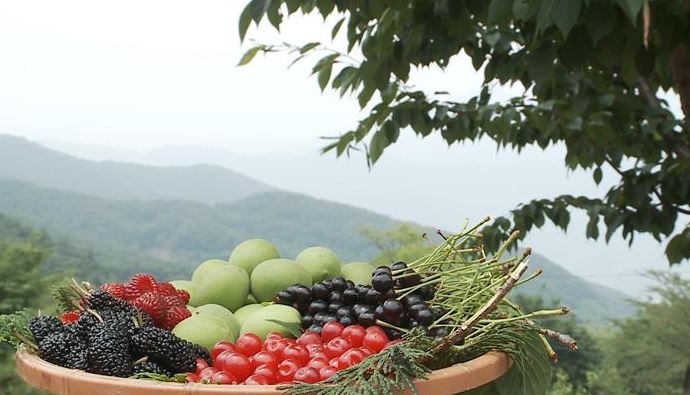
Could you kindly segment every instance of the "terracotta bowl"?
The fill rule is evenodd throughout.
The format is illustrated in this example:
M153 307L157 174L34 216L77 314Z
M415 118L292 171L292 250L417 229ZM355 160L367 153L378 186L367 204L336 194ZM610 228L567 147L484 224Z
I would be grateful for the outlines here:
M115 378L86 373L82 371L63 368L46 362L34 355L21 351L16 357L16 371L21 378L33 387L58 395L169 395L244 394L271 395L282 394L276 386L236 385L181 384L153 382L142 380ZM428 380L417 380L415 386L421 394L439 395L454 394L475 388L501 377L510 368L512 361L505 353L491 352L470 361L432 372Z

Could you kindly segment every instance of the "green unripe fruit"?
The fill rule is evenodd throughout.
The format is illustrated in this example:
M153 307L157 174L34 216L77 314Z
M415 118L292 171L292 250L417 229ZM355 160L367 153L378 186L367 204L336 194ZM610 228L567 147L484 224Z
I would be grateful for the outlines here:
M226 308L232 312L244 305L249 291L249 277L244 269L235 265L224 264L224 266L209 270L198 285L198 301L200 305L207 304L217 304Z
M295 284L302 284L309 286L312 284L311 275L299 265L288 259L272 259L260 263L253 271L251 277L251 287L252 293L257 300L261 302L266 302L271 301L278 292L285 289L289 286Z
M367 285L371 285L372 272L375 268L371 265L367 263L363 262L353 262L345 264L341 268L341 276L347 280L353 281L356 284Z
M296 257L295 262L300 265L312 275L312 280L315 282L319 282L329 278L339 277L341 273L341 262L334 252L328 248L316 246L317 247L310 247L305 249Z
M205 277L208 272L216 268L226 266L228 262L218 259L211 259L205 261L198 266L195 270L192 275L191 281L195 283L199 284L204 277Z
M267 241L262 239L252 239L243 242L236 246L230 255L229 262L245 269L250 276L256 266L262 262L271 259L275 259L280 257L278 251L274 245Z

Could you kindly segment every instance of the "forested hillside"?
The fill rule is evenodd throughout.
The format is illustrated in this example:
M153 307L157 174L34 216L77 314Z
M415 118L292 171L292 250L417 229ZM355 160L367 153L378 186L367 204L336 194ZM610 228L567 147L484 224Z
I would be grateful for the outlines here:
M266 192L234 203L213 205L186 201L117 201L38 187L25 183L0 179L0 211L35 226L44 228L50 233L121 251L133 251L156 260L170 262L171 271L187 272L204 259L216 257L226 258L236 244L248 238L263 237L275 243L285 257L293 257L302 249L309 245L328 245L340 254L344 260L362 260L375 254L375 247L357 232L361 226L370 225L385 228L394 224L393 219L364 210L285 192Z

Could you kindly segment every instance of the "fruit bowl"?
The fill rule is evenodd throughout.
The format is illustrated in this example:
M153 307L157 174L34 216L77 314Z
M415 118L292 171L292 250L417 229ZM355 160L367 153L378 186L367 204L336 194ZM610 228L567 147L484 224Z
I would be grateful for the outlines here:
M187 384L167 383L109 377L86 373L82 371L63 368L44 361L37 356L26 352L19 352L16 356L16 370L18 375L31 386L58 395L175 395L218 394L282 394L276 386L262 385L229 385ZM416 387L421 394L431 394L436 395L453 394L479 387L500 377L507 372L513 362L506 354L498 352L490 352L475 359L446 368L433 371L427 380L416 380Z

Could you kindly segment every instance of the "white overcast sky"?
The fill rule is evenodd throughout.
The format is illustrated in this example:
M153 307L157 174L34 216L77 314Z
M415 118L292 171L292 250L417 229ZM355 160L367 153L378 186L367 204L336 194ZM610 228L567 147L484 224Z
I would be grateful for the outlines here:
M288 60L282 56L262 57L247 67L235 67L243 51L237 33L237 20L246 1L123 0L43 1L0 1L0 132L24 136L35 141L108 147L114 149L144 151L170 146L201 147L270 158L275 169L252 175L282 187L297 189L313 195L365 207L399 218L450 229L463 216L478 218L488 213L501 214L528 198L552 196L566 191L579 194L601 193L583 173L568 173L562 164L563 150L529 150L523 155L497 151L489 144L448 148L436 137L423 142L407 133L371 174L360 164L324 164L324 168L356 174L369 189L356 194L349 189L292 177L289 185L281 185L280 155L322 161L335 159L315 157L323 142L317 138L350 129L362 114L354 100L327 92L322 95L314 81L308 79L308 64L286 70ZM529 240L538 250L578 274L632 293L642 289L639 273L647 268L666 268L662 247L642 236L632 250L618 240L610 246L585 240L580 226L567 236L550 228L536 233ZM415 73L414 83L427 90L450 90L456 98L466 98L475 93L482 79L465 58L456 58L445 73L432 69ZM290 18L279 34L266 23L258 30L252 28L248 37L263 42L289 41L299 43L328 39L330 31L320 16ZM446 170L475 170L479 165L484 171L474 185L464 186L460 175L458 184L448 188ZM419 184L430 193L410 190L403 180L415 166L433 171ZM478 191L465 201L431 192L442 188L457 192ZM485 185L498 185L505 192L482 196L484 178L496 176L496 180ZM516 91L501 87L503 96ZM399 204L390 204L392 196Z

